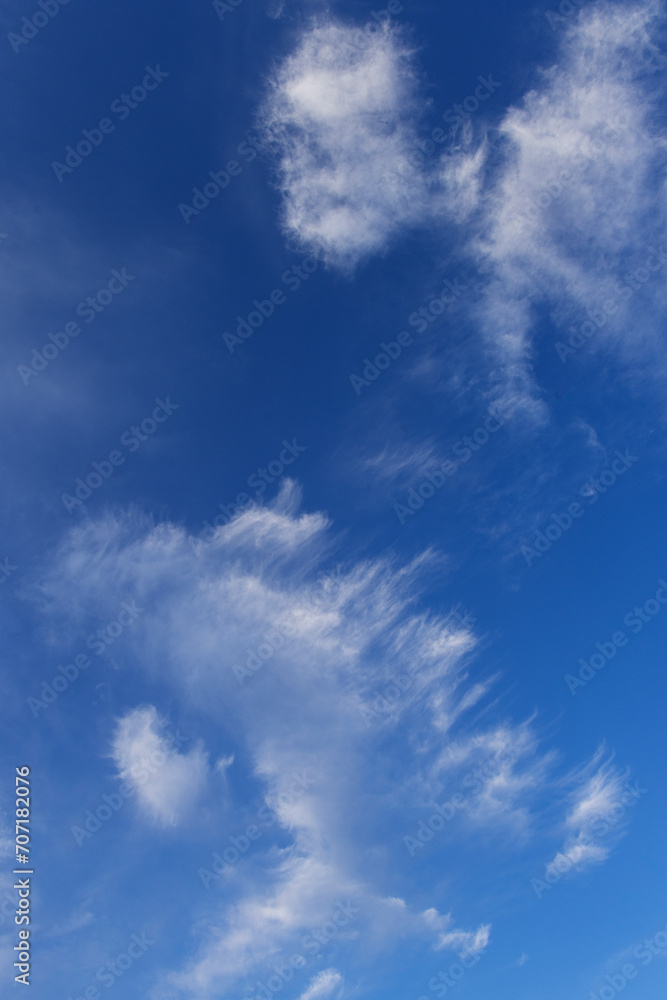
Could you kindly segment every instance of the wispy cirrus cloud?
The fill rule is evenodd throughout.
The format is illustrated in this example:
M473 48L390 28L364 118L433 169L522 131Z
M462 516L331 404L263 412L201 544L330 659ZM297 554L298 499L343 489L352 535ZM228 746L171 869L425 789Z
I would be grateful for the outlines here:
M339 972L334 968L324 970L316 975L312 980L308 987L302 994L299 1000L324 1000L334 992L337 988L343 984L343 978Z
M533 726L534 717L517 724L504 723L485 730L475 730L449 740L447 746L438 753L433 762L431 776L433 782L447 781L463 788L466 799L461 813L473 828L505 827L522 840L532 835L537 802L547 789L554 789L554 772L558 759L556 751L543 751ZM479 697L492 685L477 682L482 688Z
M547 866L547 874L558 873L571 869L581 871L593 864L604 862L608 857L614 842L621 837L629 817L625 816L624 801L624 785L628 776L627 772L622 773L614 766L604 747L599 747L591 759L582 767L576 770L566 779L576 785L571 793L569 809L565 819L565 826L568 836L562 848ZM620 808L624 818L623 823L614 817L614 810ZM612 840L606 835L610 828L608 818L612 818L613 836Z
M294 952L317 928L337 926L337 946L353 951L361 945L383 951L408 938L428 950L481 951L489 941L490 923L483 913L462 927L439 890L428 904L391 889L400 867L413 863L406 851L389 880L382 859L401 850L391 829L402 830L406 805L419 812L426 800L442 797L443 779L497 759L466 803L470 829L496 829L501 819L509 831L534 834L530 814L539 808L540 793L556 787L547 773L553 756L541 751L530 723L483 726L477 716L492 687L493 678L472 679L468 669L476 638L469 628L419 608L422 580L443 558L428 551L404 566L392 560L360 560L325 578L319 575L331 552L330 525L322 514L301 512L299 488L287 480L273 505L252 507L219 529L210 543L201 543L176 524L155 524L136 514L118 514L74 528L57 551L40 591L52 614L68 611L75 619L117 601L117 592L132 593L145 609L142 631L132 635L131 655L150 682L185 700L189 711L212 720L226 748L233 746L235 765L246 766L260 800L276 813L278 844L270 836L216 885L190 959L167 975L164 988L202 1000L215 990L240 988L258 975L270 975L278 954ZM177 821L194 788L201 788L209 769L202 750L167 757L163 781L138 788L143 807L165 825ZM131 776L133 764L164 743L164 728L153 708L132 709L120 722L113 747L121 776ZM368 726L365 716L381 698L388 708L377 724ZM291 791L296 773L308 775L307 788L296 797ZM401 752L386 757L382 751L389 732ZM331 915L341 905L349 914L334 925ZM233 668L249 664L244 675Z
M498 166L489 171L487 194L477 217L478 235L470 242L475 260L488 276L487 292L477 314L481 327L503 361L506 381L518 395L534 396L531 364L540 309L546 309L565 340L569 322L586 320L588 312L600 313L603 302L616 302L599 336L620 344L644 336L628 325L627 294L618 290L621 277L628 268L643 264L651 246L665 240L663 167L667 150L667 134L655 110L664 86L660 80L665 58L659 53L655 38L662 25L662 7L651 0L637 4L596 3L574 16L561 41L558 61L540 74L535 86L518 105L510 108L499 125L501 157ZM648 312L665 304L658 281L648 293Z
M132 649L151 677L186 699L190 709L213 718L237 762L246 760L263 801L276 813L279 827L291 840L277 852L267 840L261 873L232 877L233 895L221 897L212 930L201 934L196 956L169 980L174 988L198 997L242 983L255 970L270 968L271 957L285 947L296 948L305 931L325 925L340 899L360 908L352 929L339 937L351 944L362 930L384 948L406 935L443 948L444 925L427 922L420 907L386 892L378 873L362 864L358 836L349 827L349 814L360 797L383 801L385 778L371 762L387 725L399 729L413 711L434 720L446 702L452 725L465 711L466 674L460 670L475 643L471 631L418 609L420 578L440 560L429 552L402 567L389 560L362 560L337 572L334 582L317 574L331 544L327 519L319 513L301 513L299 488L287 481L273 505L253 507L220 529L208 544L200 543L177 525L154 524L136 515L113 516L75 528L56 556L52 574L41 591L54 612L68 609L75 618L112 601L118 590L134 594L143 603L146 627ZM163 738L154 710L138 710L121 721L114 751L122 774ZM176 788L150 786L145 806L167 823L174 819L176 793L187 773L204 774L204 760L191 755L170 759L178 770ZM381 727L368 727L362 713L395 678L409 673L414 679ZM312 787L297 797L289 793L296 772L313 775ZM374 821L363 834L368 850L385 835ZM478 930L457 927L452 916L446 918L447 931L477 939ZM409 755L400 769L407 777L419 764L418 756ZM241 683L236 667L252 663ZM77 590L63 584L77 576Z
M476 954L482 952L487 947L490 937L491 925L483 925L474 933L464 932L451 926L452 922L450 914L442 916L434 910L429 910L424 915L425 922L437 931L438 937L436 946L438 950L445 949L452 950L458 953Z

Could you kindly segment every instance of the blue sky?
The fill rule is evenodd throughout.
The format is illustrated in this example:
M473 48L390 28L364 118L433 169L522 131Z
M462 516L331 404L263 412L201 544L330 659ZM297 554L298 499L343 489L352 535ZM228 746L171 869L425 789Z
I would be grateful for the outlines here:
M408 0L383 6L314 0L154 5L8 1L3 7L4 206L0 227L0 284L3 300L2 595L1 977L15 993L14 790L16 767L31 767L31 988L37 1000L219 1000L468 999L654 998L667 985L663 773L667 575L663 322L667 263L664 11L660 3L448 4Z

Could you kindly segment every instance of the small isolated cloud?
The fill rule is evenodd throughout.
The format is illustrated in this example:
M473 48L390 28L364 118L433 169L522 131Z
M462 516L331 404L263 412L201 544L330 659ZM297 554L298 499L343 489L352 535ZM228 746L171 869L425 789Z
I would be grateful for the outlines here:
M121 779L129 783L135 790L139 804L151 818L164 826L175 826L195 804L206 784L208 773L208 758L199 746L184 754L179 753L153 706L132 710L118 722L112 745L112 753Z
M604 760L604 747L599 747L590 762L570 776L576 786L571 796L570 808L564 822L569 834L562 849L547 866L547 875L559 875L572 869L581 871L593 864L603 862L608 858L612 844L608 834L612 833L612 839L617 839L627 822L627 805L632 802L624 787L628 775L614 768L610 759Z
M230 766L234 763L234 756L232 753L231 755L224 757L219 758L215 763L215 769L221 773L221 774L225 775Z
M342 985L343 981L343 976L336 970L331 968L322 971L315 976L311 981L308 987L301 995L299 1000L324 1000L332 994L336 988Z
M436 445L431 441L402 441L398 443L387 442L379 449L370 453L366 452L353 464L354 471L360 470L377 480L411 484L416 481L422 479L438 465L442 463L442 457L438 455Z
M441 915L435 909L429 909L423 915L426 923L431 929L437 931L437 939L434 947L438 950L448 949L461 955L481 953L488 945L492 925L482 925L475 931L464 931L453 926L453 922L450 914Z
M436 200L441 210L447 202L459 212L464 202L460 190L472 183L479 161L458 151L440 161L436 158L428 171L415 166L417 131L424 103L419 97L413 50L399 30L385 23L370 38L355 28L327 20L305 32L294 53L285 59L271 82L262 115L263 131L277 158L279 182L284 201L283 223L286 233L300 247L316 253L329 263L349 271L366 255L383 251L398 231L429 218Z

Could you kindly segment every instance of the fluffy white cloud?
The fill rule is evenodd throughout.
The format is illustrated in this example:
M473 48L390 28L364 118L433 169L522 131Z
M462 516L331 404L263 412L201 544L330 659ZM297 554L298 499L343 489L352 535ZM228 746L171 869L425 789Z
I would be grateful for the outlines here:
M164 723L153 706L132 710L118 721L113 741L113 756L121 778L135 789L138 802L150 817L163 825L174 825L190 813L204 789L208 773L208 758L200 747L194 747L186 754L180 753L172 737L166 732Z
M304 33L295 52L286 58L271 82L262 117L264 131L277 156L280 187L284 198L283 222L287 235L302 248L313 251L335 266L351 270L361 258L384 250L397 231L431 219L435 200L439 212L448 207L460 216L481 162L464 150L456 150L441 161L436 158L423 170L417 158L417 128L425 102L419 99L413 50L398 29L386 24L369 36L341 23L325 19Z

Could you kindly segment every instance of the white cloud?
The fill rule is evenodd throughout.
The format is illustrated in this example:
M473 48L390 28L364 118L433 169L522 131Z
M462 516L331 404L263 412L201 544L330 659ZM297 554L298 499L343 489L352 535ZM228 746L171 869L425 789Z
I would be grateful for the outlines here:
M494 143L486 138L483 120L465 124L456 145L435 153L420 167L412 166L420 119L429 102L421 96L414 52L399 29L386 25L364 42L355 28L325 18L303 33L294 52L285 58L271 82L262 121L277 161L285 230L295 245L321 255L328 263L349 270L368 255L380 253L407 227L445 226L449 240L456 222L468 256L485 278L486 290L470 314L489 346L493 395L527 410L533 421L544 421L547 410L536 389L532 361L536 348L535 329L547 310L556 329L548 350L595 314L600 324L590 344L616 347L626 359L655 346L667 299L660 273L632 290L624 275L643 266L653 247L667 246L664 173L667 133L657 111L665 62L653 36L664 15L658 0L641 0L636 4L593 3L580 10L562 28L559 50L552 66L539 72L535 86L501 119ZM631 322L641 301L642 324ZM604 312L603 303L613 303L613 314Z
M224 757L219 758L215 763L215 769L223 775L225 775L230 766L234 763L234 756L232 753L231 755Z
M427 439L418 441L386 442L380 449L369 455L367 453L354 464L355 474L359 471L370 474L373 478L411 484L417 480L422 479L442 461L442 457L438 455L435 444Z
M469 954L478 954L486 948L490 937L491 925L483 925L474 932L467 932L452 927L451 914L441 915L434 910L428 910L423 915L426 923L438 933L436 946L437 950L446 949L453 950L460 955Z
M363 36L358 29L325 19L304 33L295 52L286 58L271 82L262 117L263 127L278 159L279 184L284 198L284 227L289 237L301 247L321 255L328 263L351 270L364 256L383 251L400 230L429 220L435 199L441 212L446 204L460 212L465 200L460 193L472 183L479 162L466 151L455 151L441 161L434 160L427 171L415 166L417 127L425 102L419 98L413 50L399 30L387 23L370 36Z
M604 846L586 841L581 838L569 839L563 850L558 852L554 858L546 867L546 872L548 876L558 875L573 868L582 870L592 864L604 862L609 857L609 850Z
M479 217L479 235L474 241L474 255L489 275L489 286L479 316L486 333L505 360L507 391L531 396L530 358L538 305L547 305L561 336L553 339L567 340L569 324L581 325L590 310L599 310L605 301L614 300L618 308L592 341L630 339L634 345L642 334L628 323L627 290L624 298L617 288L629 266L643 265L651 247L665 239L663 165L666 149L665 132L655 115L655 100L660 88L658 71L664 62L651 38L652 24L661 8L651 0L635 5L605 3L583 8L565 31L557 64L542 72L537 87L525 95L521 106L510 108L500 125L503 159L495 171ZM665 302L657 279L643 294L646 309Z
M172 826L188 815L195 805L205 786L208 772L207 756L200 747L195 747L186 754L181 754L165 732L165 727L154 706L132 710L119 720L113 740L113 755L121 779L127 782L135 789L139 804L151 818L166 826Z
M489 691L489 679L470 680L467 663L476 641L469 627L419 609L421 583L444 559L431 551L402 566L391 560L360 560L324 577L320 574L332 546L326 517L299 511L300 491L287 481L274 505L252 508L218 530L210 543L199 542L177 525L120 515L76 527L61 545L42 593L54 612L67 611L75 618L104 614L130 595L143 607L142 628L131 635L132 663L187 704L189 712L211 718L241 768L252 774L257 797L276 813L280 847L270 834L209 890L206 923L199 923L197 947L186 967L167 976L172 989L198 1000L217 990L240 989L250 976L271 975L279 956L301 949L304 936L335 926L336 945L387 951L406 938L435 949L480 950L487 945L490 924L484 912L468 928L458 926L438 890L427 909L397 895L386 857L396 852L397 865L412 864L399 835L407 831L406 806L418 811L443 791L442 776L456 767L461 774L506 750L497 772L488 774L465 808L473 825L497 828L500 819L527 831L527 813L543 781L550 755L540 754L529 722L482 728L474 716ZM209 773L204 753L170 754L154 778L136 788L142 805L164 824L179 820ZM113 750L122 776L133 781L132 769L155 749L164 749L164 728L153 708L133 710L119 725ZM355 907L354 916L339 925L331 920L340 905ZM218 850L230 831L226 812ZM388 734L397 752L386 754ZM227 772L229 757L220 760L218 769ZM430 849L445 849L446 839Z
M462 813L473 826L499 829L502 824L509 829L514 837L531 834L531 807L536 799L552 781L550 774L556 761L556 752L541 752L536 734L532 730L532 718L518 725L507 723L485 731L468 734L461 738L451 740L434 762L432 781L439 781L446 777L451 785L454 775L459 775L456 784L465 791L466 802Z
M374 751L389 727L402 727L414 711L423 720L417 740L443 738L437 725L445 700L452 726L464 711L456 706L466 700L466 675L460 668L475 644L471 630L417 608L422 576L440 564L442 558L430 552L401 567L389 560L361 561L322 578L319 568L331 544L326 517L299 512L299 490L287 482L274 505L253 508L219 529L211 543L198 542L174 524L153 525L135 515L112 517L75 528L59 551L53 573L42 592L55 611L68 610L76 619L92 612L102 615L122 596L132 595L144 609L141 631L132 635L132 650L156 682L172 685L194 710L212 716L225 739L234 725L234 759L250 762L263 801L277 813L279 827L290 834L291 846L273 849L269 838L261 843L264 861L258 881L252 877L252 864L234 871L210 933L202 933L197 956L171 983L202 997L215 988L232 987L256 969L271 968L271 957L283 948L298 946L303 934L326 925L340 900L359 906L359 916L337 932L337 942L353 942L361 930L381 949L408 935L442 948L459 942L453 920L429 927L419 910L385 892L381 875L362 862L363 852L348 819L362 800L385 802L387 782ZM202 785L207 763L199 750L185 756L170 755L154 779L137 788L143 805L165 823L174 821L186 806L185 790ZM122 776L163 743L163 729L153 708L132 711L119 725L114 751ZM422 765L407 743L398 771L391 763L392 782L405 780ZM385 822L365 832L369 850L386 836ZM306 775L306 790L295 795L295 775ZM248 661L260 667L236 674ZM474 939L478 931L460 931Z
M569 834L562 849L547 866L547 875L560 874L573 868L580 871L593 864L604 862L608 857L614 840L621 835L628 819L625 808L624 785L628 775L613 767L610 759L604 759L604 747L600 747L585 766L576 770L567 780L575 783L565 824ZM620 810L621 817L615 815L616 810ZM612 837L607 836L611 831Z
M483 190L484 174L488 152L486 137L479 139L473 130L471 123L467 122L463 128L457 145L449 148L436 165L442 187L442 195L432 207L439 212L443 212L454 222L460 224L468 221L472 214L478 207Z
M321 971L314 977L308 987L301 995L299 1000L322 1000L331 995L338 986L342 985L343 981L343 976L336 970L332 968Z
M306 856L298 849L288 849L268 877L271 884L266 888L266 876L262 884L248 889L240 900L221 910L216 928L202 943L199 953L183 972L174 974L170 979L179 988L195 991L195 996L206 995L213 989L242 979L256 968L271 967L268 960L291 942L295 947L304 930L322 926L330 918L338 899L351 899L351 905L358 908L358 885L333 865L313 856Z

